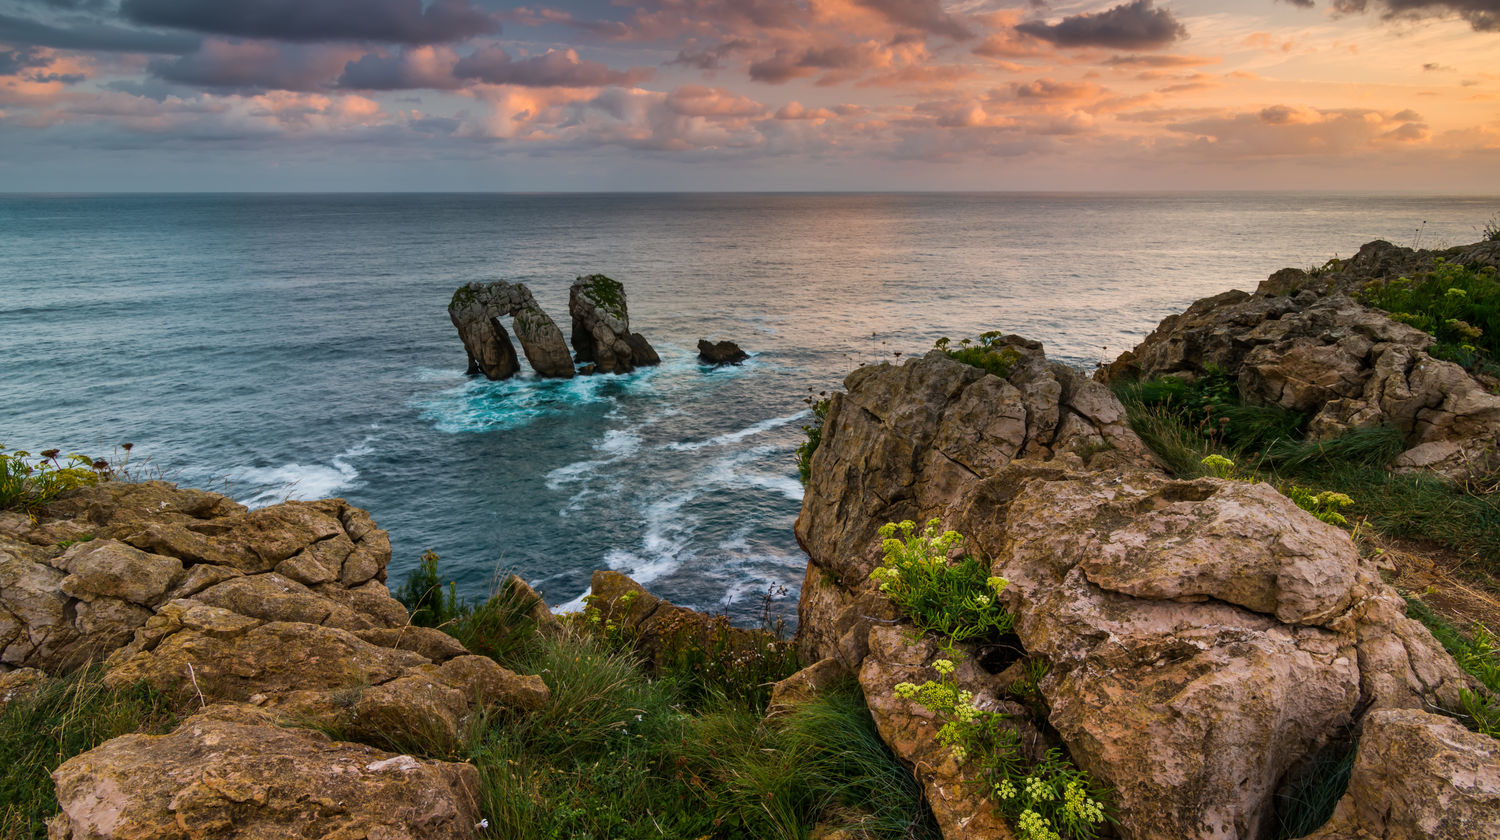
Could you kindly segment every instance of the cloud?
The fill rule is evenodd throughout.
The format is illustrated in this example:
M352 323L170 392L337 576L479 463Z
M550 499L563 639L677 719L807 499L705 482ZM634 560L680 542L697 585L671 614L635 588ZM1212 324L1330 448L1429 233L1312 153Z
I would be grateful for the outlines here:
M1402 118L1416 115L1407 111L1394 115L1367 109L1336 109L1328 110L1286 105L1274 105L1255 111L1174 123L1167 126L1171 131L1193 137L1182 149L1216 159L1343 157L1373 151L1381 142L1398 141L1405 143L1420 142L1426 138L1426 126Z
M1415 18L1456 14L1468 22L1474 31L1500 32L1500 0L1373 0L1333 0L1332 6L1335 11L1344 14L1364 13L1373 6L1383 8L1382 17L1388 19L1407 17Z
M634 68L624 71L615 70L599 62L581 60L575 50L550 50L542 55L513 60L504 49L490 45L458 61L453 74L460 78L473 79L492 84L516 85L526 87L571 87L578 88L636 84L651 75L650 69Z
M456 53L447 47L421 46L403 49L391 54L367 54L347 64L337 82L339 87L366 90L393 90L416 89L451 90L463 86L453 71L459 59Z
M814 75L821 71L856 71L888 65L890 60L871 44L834 44L829 46L810 47L802 49L778 49L769 57L753 62L748 66L751 80L775 84L783 83L796 78Z
M665 105L673 114L702 117L761 117L769 110L762 104L723 89L696 85L687 85L678 88L668 94L664 101Z
M151 75L166 81L206 88L271 89L294 91L312 91L328 87L358 50L320 45L292 45L263 41L232 41L210 38L205 40L197 52L174 59L158 59L150 62L148 68Z
M719 69L722 61L732 53L755 47L755 42L747 39L733 39L704 48L699 47L694 39L666 64L694 67L704 71Z
M475 36L499 33L499 25L492 16L471 4L471 0L436 0L424 6L423 0L123 0L120 13L132 22L211 34L292 41L369 41L408 44L427 44L459 41Z
M1023 84L1014 82L1011 86L1011 92L1019 99L1046 100L1073 100L1093 98L1099 95L1102 91L1097 85L1080 82L1060 82L1047 78Z
M825 108L808 108L795 100L790 102L777 111L774 116L776 120L810 120L833 119L838 116L835 112Z
M964 24L945 10L941 0L854 0L860 5L878 12L891 22L895 24L958 40L964 40L973 37L973 32Z
M1153 0L1133 0L1102 12L1065 17L1055 25L1036 20L1015 25L1017 31L1062 47L1101 47L1119 49L1160 49L1188 36L1187 29L1168 10L1153 8Z
M1197 66L1219 63L1220 57L1207 57L1184 55L1147 55L1132 54L1128 55L1116 55L1106 59L1103 63L1110 66L1164 68Z
M200 39L194 36L161 33L130 29L98 23L75 23L66 27L53 26L30 19L0 14L0 42L15 46L41 46L61 49L108 52L132 52L166 54L181 54L190 52L197 48Z

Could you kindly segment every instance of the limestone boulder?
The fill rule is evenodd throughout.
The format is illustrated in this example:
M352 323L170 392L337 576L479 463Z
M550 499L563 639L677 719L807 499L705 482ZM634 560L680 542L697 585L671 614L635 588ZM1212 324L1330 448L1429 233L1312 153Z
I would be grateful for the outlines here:
M1500 836L1500 740L1465 729L1452 719L1418 710L1405 709L1375 711L1364 721L1349 786L1328 823L1308 837L1312 840L1362 840L1366 838L1444 838L1448 840L1483 840Z
M444 840L476 836L480 778L472 765L421 760L356 744L335 742L317 731L282 727L272 714L241 704L214 705L187 719L172 732L163 736L126 735L66 761L53 774L62 813L48 825L51 840L218 840L280 840L291 837L349 838L402 838Z
M514 347L499 319L510 317L526 358L539 376L554 378L571 378L575 373L560 329L535 300L531 292L524 284L496 281L490 284L470 283L457 289L449 305L449 315L466 349L469 374L483 373L490 380L504 380L516 374L520 368Z
M1067 367L1047 361L1041 344L1012 336L1005 339L1019 358L1005 379L954 360L937 350L899 365L885 364L860 367L845 379L845 391L833 394L796 528L797 538L812 559L799 608L799 642L806 657L838 656L837 641L847 633L852 615L845 612L881 557L876 528L887 522L952 515L970 487L1022 457L1064 464L1152 463L1154 457L1129 427L1123 408L1109 390ZM857 632L851 650L864 643ZM850 527L856 522L874 527Z
M577 362L594 364L598 373L628 373L637 367L659 364L660 358L645 338L631 331L625 290L621 283L603 275L594 274L577 278L570 288L569 307L572 324L571 338Z
M610 624L632 638L635 647L645 661L655 667L661 665L669 652L695 647L704 651L719 650L725 657L752 650L759 651L767 644L779 642L774 635L766 632L732 626L724 616L713 616L675 605L650 593L638 583L621 573L598 569L593 573L588 607L603 623Z

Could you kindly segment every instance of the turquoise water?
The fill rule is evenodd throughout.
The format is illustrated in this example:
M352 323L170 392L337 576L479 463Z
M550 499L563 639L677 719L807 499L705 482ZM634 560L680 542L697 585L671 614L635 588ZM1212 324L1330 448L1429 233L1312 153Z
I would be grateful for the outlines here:
M1054 357L1088 369L1139 341L1160 319L1204 295L1253 285L1280 266L1311 266L1377 237L1426 246L1472 242L1500 199L1217 194L1133 195L386 195L0 196L0 442L12 448L62 447L101 455L125 440L177 481L227 493L250 505L339 494L368 509L393 536L395 581L430 547L467 595L479 596L497 571L518 571L557 604L576 600L594 568L620 568L675 601L749 619L769 585L785 584L792 604L805 560L791 532L801 496L793 461L808 392L832 389L853 366L926 350L936 338L1000 329L1043 340ZM630 376L492 383L463 376L465 356L445 312L454 287L473 280L522 280L566 331L567 287L576 275L605 272L627 286L633 327L657 345L665 363ZM742 367L710 370L695 363L697 339L737 340L754 357Z

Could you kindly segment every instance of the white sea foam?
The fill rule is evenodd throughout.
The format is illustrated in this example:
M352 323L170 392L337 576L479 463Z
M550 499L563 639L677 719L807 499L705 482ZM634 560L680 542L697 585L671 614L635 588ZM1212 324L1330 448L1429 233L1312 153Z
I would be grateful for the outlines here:
M373 438L367 439L334 456L325 464L290 463L274 467L249 467L231 473L229 479L258 489L240 502L251 508L259 508L290 500L311 500L332 497L356 485L359 473L350 461L374 451L371 445Z
M792 415L772 418L760 421L740 430L723 434L701 441L668 443L664 448L677 451L694 451L708 447L729 445L800 420L809 415L807 409Z

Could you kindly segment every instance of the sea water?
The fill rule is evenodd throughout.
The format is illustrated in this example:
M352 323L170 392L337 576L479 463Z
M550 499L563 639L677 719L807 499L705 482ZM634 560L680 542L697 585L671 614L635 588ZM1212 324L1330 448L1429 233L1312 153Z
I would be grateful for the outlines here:
M556 604L577 606L594 568L620 569L673 601L751 621L770 587L786 587L782 609L794 603L805 561L792 532L802 493L793 456L809 417L804 397L833 390L851 368L919 355L936 341L997 329L1044 341L1051 357L1088 370L1135 344L1162 319L1202 296L1253 285L1281 266L1310 267L1376 238L1426 247L1475 241L1500 199L1407 196L1267 194L1061 195L399 195L0 196L0 445L107 455L120 443L179 483L223 492L251 506L339 495L370 511L393 538L393 584L430 548L466 597L482 597L498 573L519 572ZM522 281L566 332L568 286L577 275L599 272L626 284L632 327L654 343L664 362L629 375L493 382L464 375L465 355L445 310L454 288L471 281ZM712 369L695 360L699 338L735 340L752 355L742 366Z

